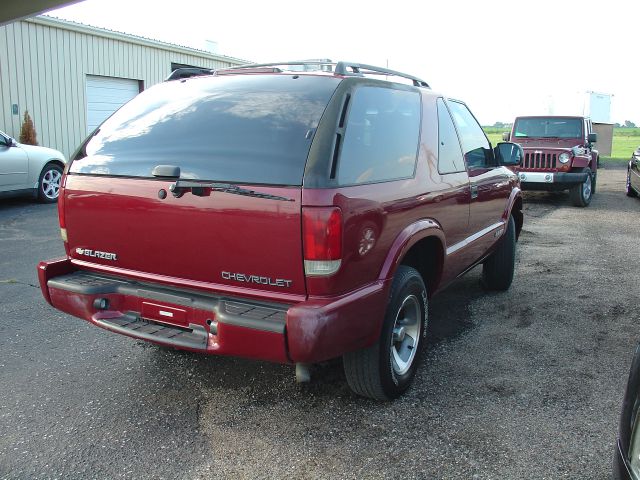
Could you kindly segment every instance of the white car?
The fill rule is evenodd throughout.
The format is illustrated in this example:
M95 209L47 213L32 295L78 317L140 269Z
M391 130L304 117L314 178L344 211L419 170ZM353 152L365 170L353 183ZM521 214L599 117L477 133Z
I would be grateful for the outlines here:
M0 198L10 196L31 195L44 203L56 202L58 198L63 170L67 161L62 153L56 150L44 147L28 145L18 143L11 137L0 131Z

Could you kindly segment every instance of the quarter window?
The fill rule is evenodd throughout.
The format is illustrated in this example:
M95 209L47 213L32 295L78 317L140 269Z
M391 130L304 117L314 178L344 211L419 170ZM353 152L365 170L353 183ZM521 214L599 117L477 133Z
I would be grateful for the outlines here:
M495 166L495 161L491 154L490 144L480 125L464 103L449 100L448 104L459 133L463 149L464 156L469 168L479 167Z
M438 147L438 169L441 174L460 172L465 170L462 154L459 141L454 125L447 108L443 100L439 98L437 101L439 142Z
M418 92L379 87L364 86L357 89L352 98L338 164L337 177L340 184L350 185L394 180L413 176L415 168L420 126L420 97Z

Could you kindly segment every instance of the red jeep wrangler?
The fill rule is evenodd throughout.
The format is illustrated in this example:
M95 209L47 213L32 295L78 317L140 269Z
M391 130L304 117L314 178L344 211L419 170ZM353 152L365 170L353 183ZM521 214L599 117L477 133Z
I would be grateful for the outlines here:
M597 168L599 164L598 153L592 146L598 140L593 130L591 120L586 117L533 116L529 117L516 117L511 133L505 132L502 139L511 140L521 145L525 153L524 160L518 169L523 190L536 190L555 191L569 189L572 203L576 206L584 207L589 205L596 188Z
M153 86L120 109L85 141L66 170L59 202L59 219L67 257L38 264L42 294L52 306L107 330L154 343L207 354L232 355L295 364L298 379L308 379L308 365L342 356L347 380L355 393L377 399L396 398L411 384L425 342L428 298L477 264L483 263L483 280L488 289L506 290L513 280L515 243L523 223L518 177L508 168L521 161L522 148L506 142L493 149L467 105L434 92L420 79L391 70L341 62L310 71L286 71L286 64L239 67Z

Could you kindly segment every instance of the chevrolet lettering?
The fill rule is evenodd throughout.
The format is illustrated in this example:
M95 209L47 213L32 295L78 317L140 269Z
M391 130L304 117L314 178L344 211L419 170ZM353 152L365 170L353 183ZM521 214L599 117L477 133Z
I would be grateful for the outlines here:
M239 282L252 283L262 285L266 285L287 288L292 286L292 280L280 279L273 279L269 277L260 276L254 275L250 275L239 273L235 273L224 271L221 274L223 279L228 280L234 280Z

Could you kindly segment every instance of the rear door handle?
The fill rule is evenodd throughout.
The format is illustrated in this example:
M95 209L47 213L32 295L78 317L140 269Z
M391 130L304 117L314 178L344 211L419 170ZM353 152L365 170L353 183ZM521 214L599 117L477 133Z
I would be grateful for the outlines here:
M476 185L471 185L470 189L471 191L471 198L474 199L478 197L478 186Z

